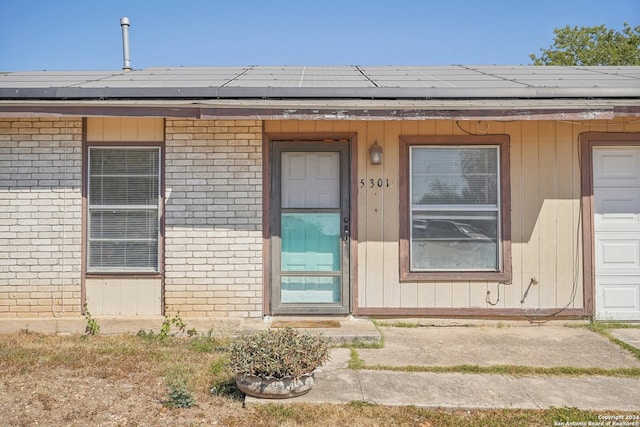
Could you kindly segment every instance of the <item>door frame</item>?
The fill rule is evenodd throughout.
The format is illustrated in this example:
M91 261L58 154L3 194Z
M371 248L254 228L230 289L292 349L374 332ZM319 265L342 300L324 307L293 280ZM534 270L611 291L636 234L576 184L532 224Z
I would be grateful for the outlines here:
M580 162L581 176L582 231L583 253L583 281L584 307L587 315L594 319L596 314L595 288L596 284L595 238L594 217L595 213L594 198L593 163L593 148L598 147L611 147L622 146L635 147L640 146L640 133L636 132L586 132L579 135L578 153Z
M348 247L350 261L348 285L349 301L345 302L349 308L349 314L358 315L358 308L357 245L358 241L357 202L357 133L344 133L324 132L320 133L263 133L262 160L263 171L262 176L262 186L263 212L262 225L263 229L262 262L263 271L262 278L263 284L262 288L263 302L262 307L263 315L273 315L271 293L272 260L271 255L271 238L272 194L273 190L271 186L273 168L271 156L273 142L307 143L312 142L342 142L348 144L349 163L348 168L349 176L347 176L349 191L350 231L350 239ZM322 313L309 313L313 314L324 314Z

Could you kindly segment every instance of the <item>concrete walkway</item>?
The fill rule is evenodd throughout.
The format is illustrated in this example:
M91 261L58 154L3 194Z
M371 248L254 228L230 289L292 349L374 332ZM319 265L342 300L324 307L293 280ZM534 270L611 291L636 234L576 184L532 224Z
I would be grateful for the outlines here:
M353 370L346 368L350 357L350 349L336 348L331 351L331 362L322 368L316 376L316 383L310 393L286 402L321 402L344 403L352 401L363 401L383 405L411 405L430 408L512 408L535 409L565 406L597 411L640 411L640 378L631 378L604 376L558 376L532 375L522 376L487 374L412 372L402 372L387 370ZM487 323L482 326L447 326L410 328L380 327L386 341L383 349L357 349L358 354L367 366L392 367L398 369L409 366L509 365L545 368L567 367L613 369L640 368L640 361L630 353L602 336L582 328L570 328L559 325L498 327L494 324ZM626 342L633 343L640 339L640 329L620 329L612 332ZM262 404L270 401L247 397L246 404Z
M572 367L588 369L595 368L606 370L640 368L640 360L606 338L584 328L563 326L560 322L536 326L525 322L455 321L420 321L424 326L414 328L383 326L378 330L372 322L365 319L340 318L331 328L326 323L300 322L313 331L323 333L335 342L355 341L376 342L384 336L384 347L379 349L357 349L358 356L368 366L377 366L379 370L364 369L356 371L348 368L350 348L334 348L331 352L331 361L318 371L314 388L307 395L277 403L308 402L346 403L352 401L363 401L383 405L409 405L434 408L525 408L574 407L587 410L634 411L640 415L640 378L632 378L605 376L513 375L417 372L399 372L401 368L468 365L487 366L521 366L545 368ZM0 320L0 334L27 330L51 333L84 333L86 318L76 318ZM227 337L268 329L272 321L231 319L184 319L188 329L195 328L198 332ZM164 318L99 318L101 334L135 333L141 329L159 331ZM611 331L611 335L640 349L640 329L618 329ZM260 404L274 401L246 397L246 404ZM296 327L295 319L278 319L278 323L289 323Z
M332 353L332 363L326 366L316 376L316 385L307 395L288 400L287 403L300 402L323 403L347 403L351 401L364 401L381 405L411 405L428 408L455 408L474 409L507 408L535 409L566 406L587 410L601 410L640 411L640 379L593 376L566 377L562 376L522 376L450 373L402 372L363 370L356 371L345 368L350 353L348 349L335 349ZM246 397L246 404L274 403L268 400Z

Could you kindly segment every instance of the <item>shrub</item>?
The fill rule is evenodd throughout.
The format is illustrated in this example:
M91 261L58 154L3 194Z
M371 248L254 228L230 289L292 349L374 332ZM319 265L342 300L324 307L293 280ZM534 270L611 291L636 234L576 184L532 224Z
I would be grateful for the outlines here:
M168 399L162 402L163 406L170 408L190 408L196 405L196 403L191 393L189 392L184 384L176 384L172 383L168 385L169 389L169 394Z
M329 346L328 339L320 334L311 334L288 327L284 328L261 332L239 338L231 344L229 360L230 370L236 374L241 374L247 376L251 375L260 377L285 378L291 377L298 378L304 374L310 373L328 360Z
M87 306L87 302L85 302L84 307L84 316L86 320L85 335L97 335L100 331L100 326L97 320L93 318Z

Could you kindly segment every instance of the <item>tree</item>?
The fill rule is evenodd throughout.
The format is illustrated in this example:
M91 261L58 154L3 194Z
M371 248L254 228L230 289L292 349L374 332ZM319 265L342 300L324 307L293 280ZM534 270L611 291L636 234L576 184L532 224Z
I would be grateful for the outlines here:
M554 29L554 43L547 49L540 49L542 53L539 57L534 54L529 55L535 65L595 66L600 65L640 65L640 26L632 27L625 22L623 32L607 29L604 25L589 27L567 27Z

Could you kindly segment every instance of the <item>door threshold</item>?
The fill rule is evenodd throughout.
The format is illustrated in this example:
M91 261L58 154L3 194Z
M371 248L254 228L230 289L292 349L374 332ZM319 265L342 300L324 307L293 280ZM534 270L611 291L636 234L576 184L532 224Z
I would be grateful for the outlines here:
M340 320L319 319L317 320L302 319L296 320L281 320L272 320L271 325L272 328L282 328L286 327L301 328L340 328L341 324Z

